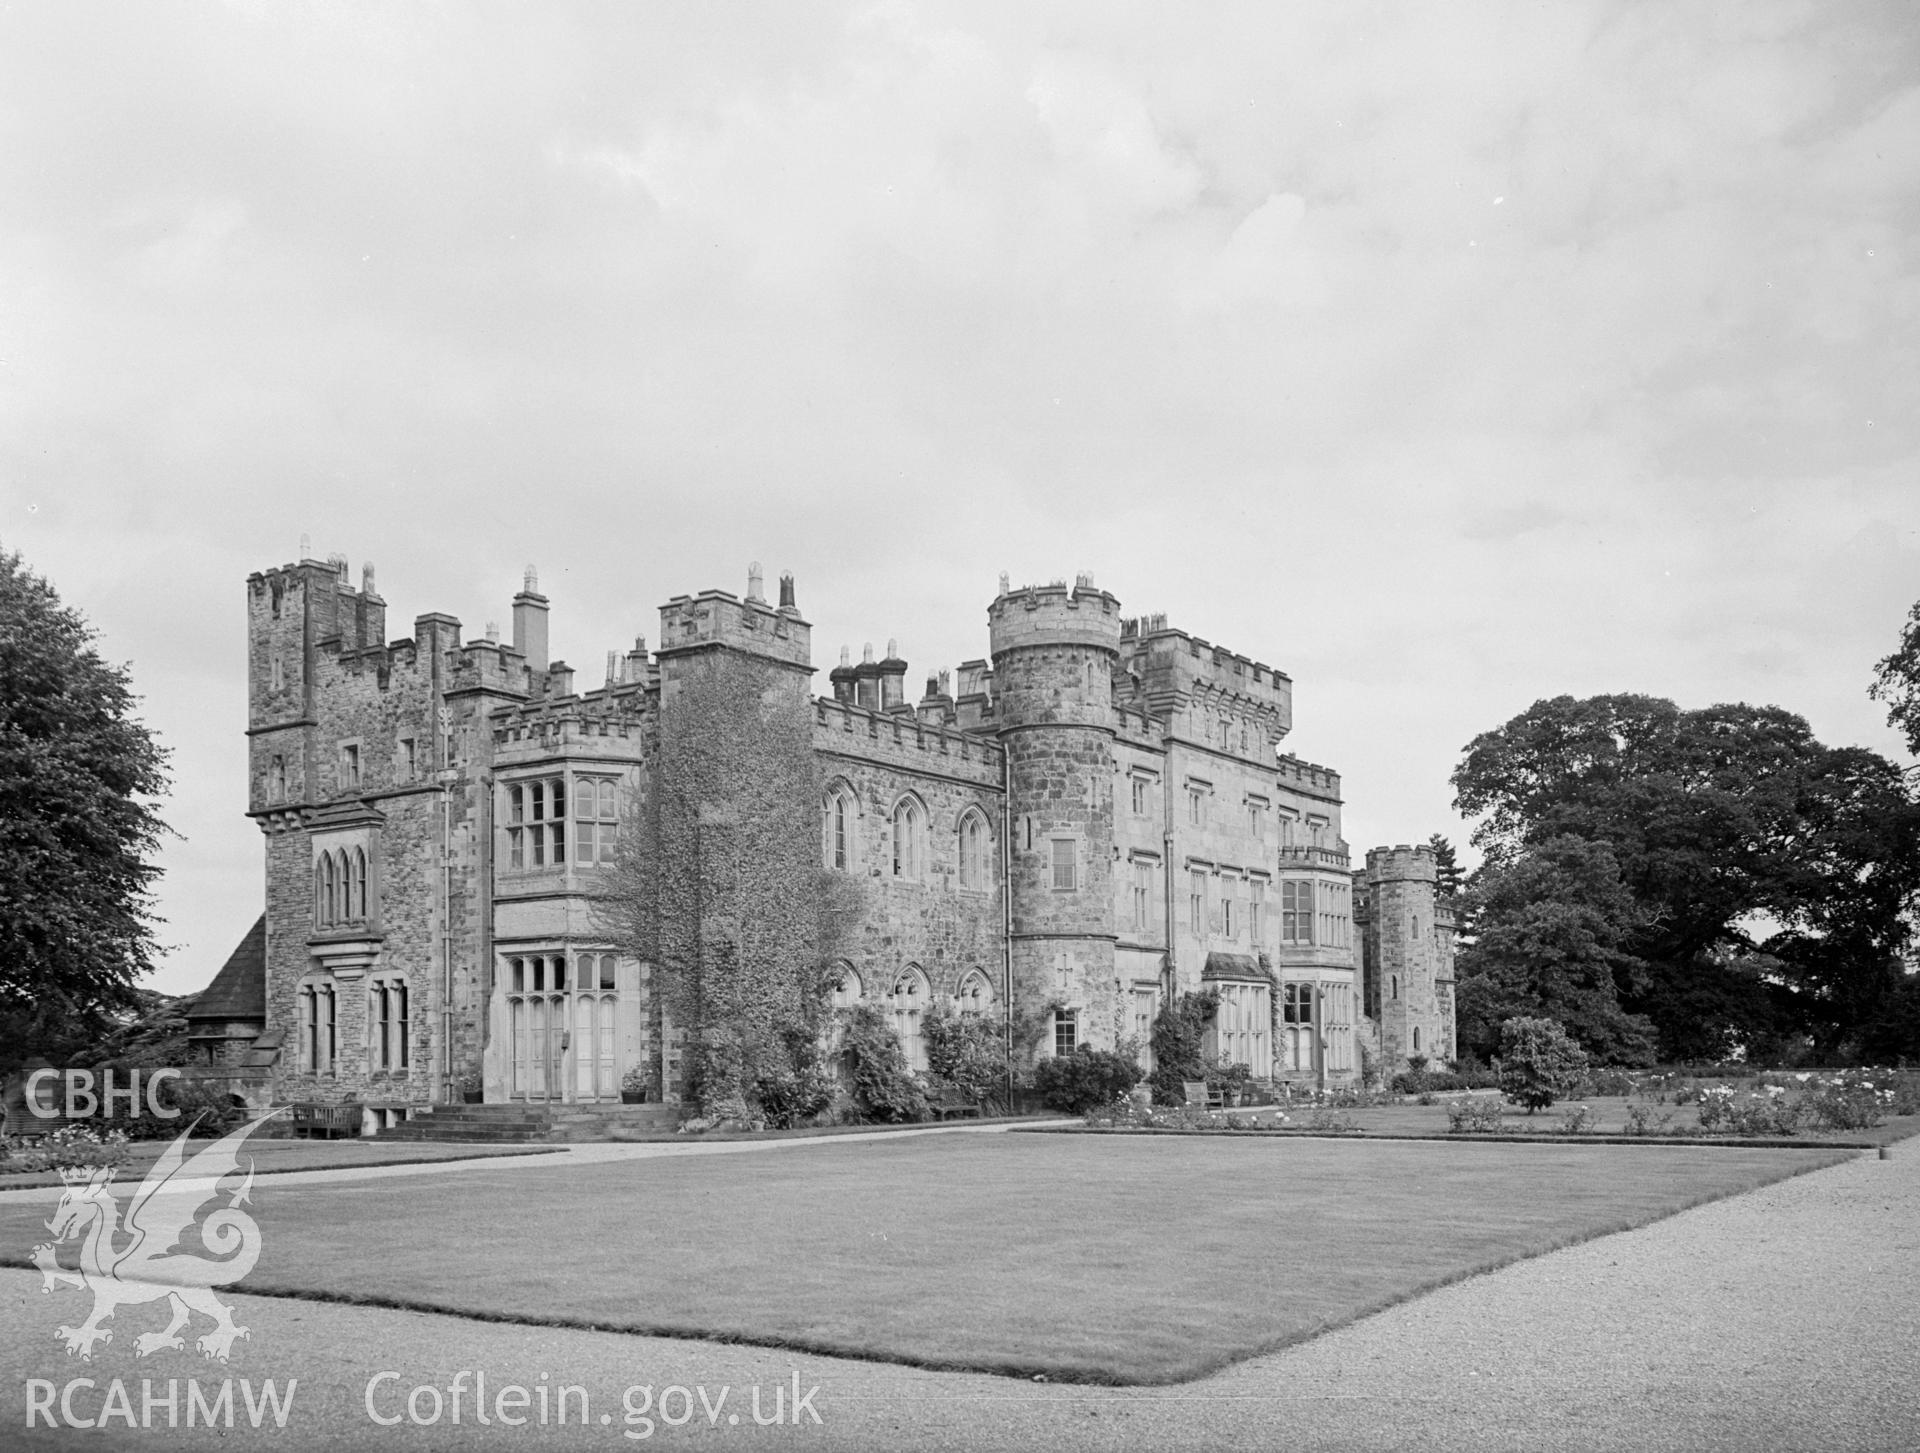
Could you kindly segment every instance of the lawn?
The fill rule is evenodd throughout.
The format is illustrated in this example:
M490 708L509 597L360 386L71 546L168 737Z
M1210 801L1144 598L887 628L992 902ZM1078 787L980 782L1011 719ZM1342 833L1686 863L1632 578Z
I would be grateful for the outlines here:
M1845 1152L1696 1148L966 1134L721 1156L666 1158L312 1185L256 1184L254 1198L265 1250L242 1289L426 1308L482 1317L741 1341L930 1366L1100 1382L1170 1383L1294 1342L1455 1279L1841 1160ZM37 1239L45 1208L0 1206L0 1255L17 1262Z

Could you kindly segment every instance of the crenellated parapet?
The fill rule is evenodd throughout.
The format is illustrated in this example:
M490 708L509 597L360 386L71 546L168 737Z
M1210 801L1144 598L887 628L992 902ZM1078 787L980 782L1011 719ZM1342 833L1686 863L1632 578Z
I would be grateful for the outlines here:
M840 757L853 757L911 772L923 772L964 779L997 790L1002 784L1002 748L994 741L960 729L932 723L910 713L877 710L826 698L814 699L814 750Z
M708 590L694 596L676 596L660 608L661 637L657 655L666 658L703 650L728 648L811 673L810 626L791 605L775 608L763 600L739 598L721 590Z
M1390 847L1383 846L1370 849L1366 855L1366 872L1374 882L1436 882L1438 877L1437 861L1430 845L1401 845Z
M1120 642L1120 602L1114 595L1094 587L1091 578L1083 575L1073 588L1059 582L1004 591L988 606L991 649L996 665L1005 653L1025 647L1075 646L1117 653Z
M1169 721L1197 710L1226 714L1258 726L1269 744L1280 741L1292 728L1292 680L1278 669L1167 625L1163 614L1123 620L1120 645L1120 670L1132 679L1133 704Z
M1280 783L1308 795L1323 797L1336 802L1340 800L1341 784L1340 774L1333 769L1305 761L1290 754L1282 754L1277 758L1275 770Z
M496 764L506 765L522 757L608 750L619 756L637 751L647 729L650 700L644 686L615 687L496 709L490 718Z

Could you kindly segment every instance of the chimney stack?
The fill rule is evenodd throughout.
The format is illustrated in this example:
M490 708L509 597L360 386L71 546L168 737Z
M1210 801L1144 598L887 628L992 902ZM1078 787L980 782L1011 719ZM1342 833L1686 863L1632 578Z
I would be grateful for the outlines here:
M830 673L829 677L835 701L852 704L856 699L856 682L857 674L850 662L850 647L842 645L839 663Z
M896 639L889 639L887 649L887 656L879 665L881 685L881 710L901 709L907 705L904 694L904 681L908 663L898 655L898 644Z
M874 648L870 642L865 644L862 661L855 669L855 687L857 704L872 710L880 710L880 686L881 668L874 658Z
M522 655L530 671L543 672L548 669L549 661L548 623L549 603L546 597L538 592L537 571L530 563L526 568L523 590L513 598L513 649Z
M797 607L795 595L795 579L792 572L783 572L780 577L779 611L797 614Z

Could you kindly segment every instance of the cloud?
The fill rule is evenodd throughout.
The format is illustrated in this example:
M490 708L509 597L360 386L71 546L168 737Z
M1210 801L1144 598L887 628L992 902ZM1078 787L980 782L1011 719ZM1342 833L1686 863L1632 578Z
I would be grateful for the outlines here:
M378 562L396 622L427 609L498 618L529 555L553 584L557 651L581 662L632 639L669 594L740 582L747 558L796 569L821 650L898 635L917 672L979 654L993 581L1093 570L1126 600L1291 671L1298 689L1297 747L1344 770L1352 839L1406 841L1448 823L1446 776L1458 745L1540 694L1618 688L1787 701L1832 737L1893 746L1863 688L1920 579L1915 507L1920 119L1920 35L1888 14L1755 3L1723 8L1586 5L857 6L528 8L203 8L186 17L28 6L0 14L0 533L102 623L170 735L193 744L192 835L163 894L183 937L182 988L214 967L255 911L258 837L239 816L238 703L234 592L247 571L292 556L298 536Z

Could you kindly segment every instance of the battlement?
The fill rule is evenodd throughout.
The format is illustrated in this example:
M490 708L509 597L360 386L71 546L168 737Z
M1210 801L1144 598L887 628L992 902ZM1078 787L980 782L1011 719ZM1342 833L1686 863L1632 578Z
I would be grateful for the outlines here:
M537 755L602 741L619 755L637 754L645 723L646 690L640 685L616 685L575 696L571 695L505 706L495 710L489 718L496 749L496 761L508 766L520 755Z
M1432 883L1437 881L1437 863L1432 848L1426 845L1397 845L1392 847L1379 847L1369 850L1366 856L1366 871L1368 879L1373 882L1408 881Z
M1116 652L1120 642L1119 599L1095 587L1090 575L1082 575L1071 589L1062 582L1010 590L1004 587L989 607L990 649L996 659L1008 650L1039 646L1078 646Z
M1283 844L1278 850L1278 859L1282 866L1301 866L1321 868L1344 872L1349 870L1350 860L1344 842L1335 847L1326 847L1309 844Z
M810 672L810 626L791 604L776 609L751 591L745 600L721 590L707 590L695 596L676 596L660 608L661 636L657 656L664 658L697 650L726 647ZM791 580L783 580L783 597L791 598Z
M385 646L385 600L376 592L373 565L364 564L361 587L351 585L348 560L339 554L326 561L310 558L251 574L248 578L249 604L255 608L265 607L275 619L288 609L305 609L316 643L335 641L344 652Z
M1002 784L1002 747L991 739L954 727L944 726L907 712L877 710L829 698L814 698L815 749L915 770L940 772L997 788Z
M1140 691L1155 715L1170 715L1179 703L1209 694L1240 701L1250 714L1270 723L1277 741L1291 730L1291 678L1276 668L1167 625L1164 614L1125 619L1121 624L1120 654L1122 667L1138 679Z
M1166 721L1142 710L1121 706L1115 710L1116 735L1119 740L1157 749L1163 746L1167 727Z
M1291 783L1302 788L1336 796L1340 789L1340 774L1334 769L1304 761L1290 754L1281 754L1276 761L1276 774L1283 783Z
M448 652L449 679L447 689L451 692L480 690L524 697L535 695L536 683L524 655L492 638L483 639L456 646Z

